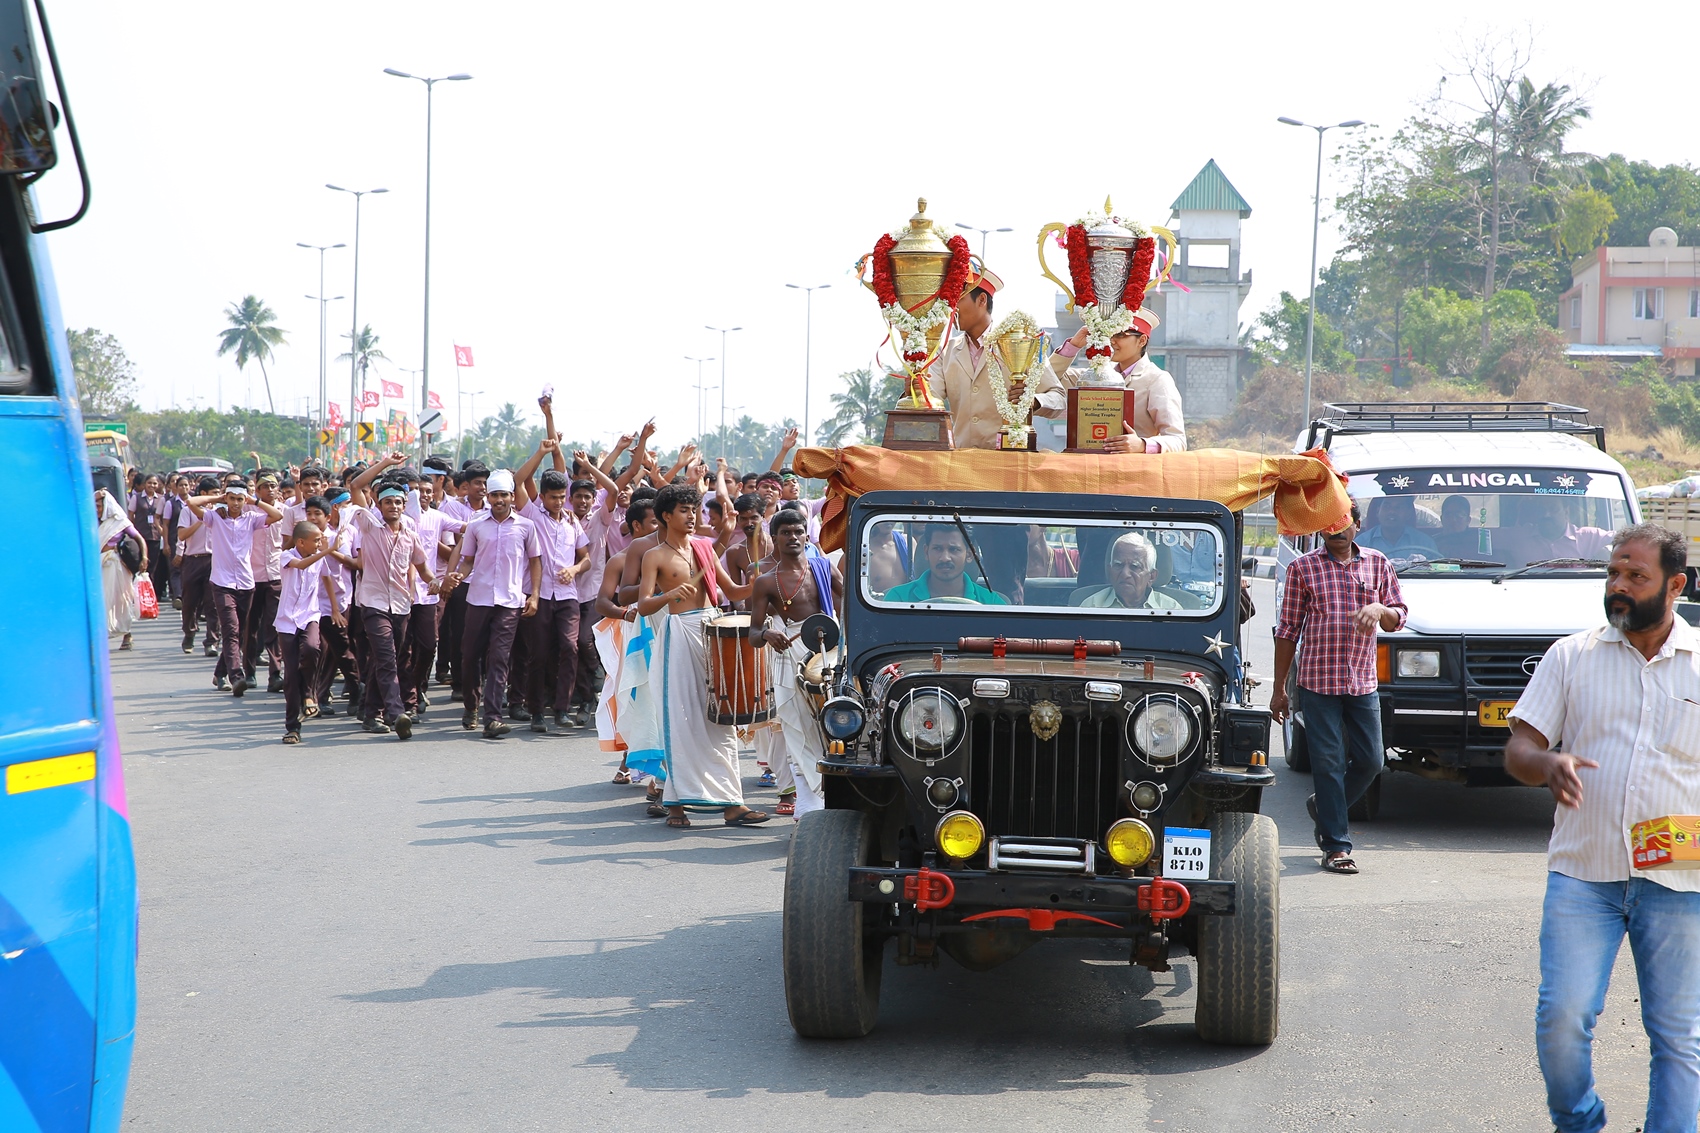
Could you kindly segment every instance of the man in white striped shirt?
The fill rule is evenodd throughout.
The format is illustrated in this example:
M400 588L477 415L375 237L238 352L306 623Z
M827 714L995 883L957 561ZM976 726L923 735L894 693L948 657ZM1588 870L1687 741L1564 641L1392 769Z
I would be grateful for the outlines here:
M1547 652L1511 715L1513 734L1506 746L1506 770L1526 784L1548 786L1557 801L1540 941L1541 975L1536 1024L1537 1049L1553 1123L1562 1133L1594 1133L1606 1125L1605 1107L1594 1088L1591 1041L1617 953L1626 932L1634 955L1652 1061L1645 1133L1694 1133L1700 1109L1700 871L1638 873L1631 864L1630 829L1636 822L1673 814L1700 814L1700 633L1672 611L1685 583L1686 546L1681 535L1644 523L1619 532L1612 543L1605 593L1606 626L1562 639Z

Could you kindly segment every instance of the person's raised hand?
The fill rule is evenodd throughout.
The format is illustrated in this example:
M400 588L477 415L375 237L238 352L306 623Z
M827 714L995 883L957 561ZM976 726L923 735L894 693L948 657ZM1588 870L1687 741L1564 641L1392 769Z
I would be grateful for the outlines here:
M716 468L717 472L727 470L729 467L727 460L722 456L716 456Z
M653 435L655 427L655 423L653 417L640 428L639 441L645 441Z
M636 437L629 433L627 434L622 434L616 439L615 451L622 451L631 446Z
M407 454L401 451L393 451L385 457L385 463L394 466L405 463L407 458Z
M1088 343L1090 333L1086 327L1082 326L1069 338L1068 343L1078 349L1084 347Z
M782 449L788 451L796 447L798 443L800 435L800 430L796 425L787 430L782 439Z
M545 412L550 411L552 404L552 393L546 393L538 398L538 406Z
M560 444L558 439L551 437L545 437L540 444L540 451L544 453L553 453L559 450Z
M593 464L592 459L585 450L575 450L572 455L575 461L588 467Z

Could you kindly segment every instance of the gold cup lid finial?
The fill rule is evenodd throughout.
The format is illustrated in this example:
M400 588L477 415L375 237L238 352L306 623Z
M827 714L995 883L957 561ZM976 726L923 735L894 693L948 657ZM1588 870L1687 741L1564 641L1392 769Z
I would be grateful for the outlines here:
M1108 217L1113 215L1113 206L1111 200L1111 196L1107 193L1104 208L1104 215Z

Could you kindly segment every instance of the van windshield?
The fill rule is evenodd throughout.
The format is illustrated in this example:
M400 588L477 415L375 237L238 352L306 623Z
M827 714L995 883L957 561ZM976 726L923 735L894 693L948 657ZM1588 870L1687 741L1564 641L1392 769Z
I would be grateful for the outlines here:
M1463 560L1458 564L1441 564L1461 572L1514 568L1554 559L1606 559L1613 533L1630 522L1631 511L1620 476L1577 469L1519 468L1462 469L1457 467L1388 470L1353 474L1351 488L1363 515L1358 545L1377 549L1401 568L1437 571L1436 560Z
M890 609L958 609L965 605L1011 607L1013 612L1080 613L1083 609L1109 616L1144 617L1211 616L1222 603L1224 559L1220 532L1202 523L1086 519L1036 516L1009 518L934 512L873 516L861 530L859 576L863 597L872 606Z

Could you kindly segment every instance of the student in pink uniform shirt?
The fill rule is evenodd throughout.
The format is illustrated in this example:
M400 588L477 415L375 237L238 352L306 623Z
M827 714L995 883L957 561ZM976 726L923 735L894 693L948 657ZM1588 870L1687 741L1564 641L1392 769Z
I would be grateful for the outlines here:
M476 726L482 669L484 737L497 740L512 730L499 716L506 699L509 664L519 620L536 614L541 578L541 546L535 523L514 512L514 475L508 470L498 470L488 476L489 513L470 524L451 559L447 585L452 588L465 581L467 611L462 645L461 680L463 699L463 727L470 730Z
M367 490L383 473L400 465L406 456L395 451L360 474L349 486L354 506L345 513L349 524L361 536L360 575L355 588L369 656L364 701L364 730L378 735L393 730L402 741L410 738L413 722L403 701L400 669L401 651L408 638L408 624L414 600L413 572L433 586L436 581L415 524L403 514L407 498L407 489L390 482L377 489L377 515L367 506ZM381 701L384 718L382 723L377 719Z
M255 583L251 560L255 531L281 520L281 512L269 503L250 500L247 486L238 478L229 479L222 495L208 494L189 498L188 504L195 516L207 525L211 557L211 577L214 605L220 628L221 652L214 676L214 688L229 688L235 697L241 697L248 687L242 652L245 626L249 615Z
M274 622L283 663L283 689L285 696L285 732L282 743L299 744L303 710L314 690L321 651L320 618L332 584L324 569L329 543L314 523L303 518L293 530L291 545L280 554L280 594Z
M408 661L403 670L403 697L409 714L418 719L430 706L427 688L438 650L442 599L422 578L416 577L414 601L408 627ZM466 526L436 507L422 508L415 521L420 542L435 574L440 577L446 573L447 556L453 552L455 538Z
M521 504L520 515L536 524L541 554L537 614L524 622L527 659L524 694L533 732L547 732L544 716L545 701L554 706L557 726L565 729L579 671L577 648L580 624L577 577L588 567L588 538L574 511L567 506L568 483L558 438L547 438L516 474L516 491ZM551 455L556 467L544 473L540 488L533 488L532 478L545 453ZM551 672L555 678L552 692L546 698L545 685Z
M254 596L244 647L244 659L248 682L252 686L257 683L257 665L261 649L265 651L268 663L268 693L282 691L281 656L273 625L281 590L281 554L286 532L295 530L290 514L292 507L281 497L277 473L262 468L256 479L255 494L257 499L278 508L282 519L254 532L250 558L255 583Z

